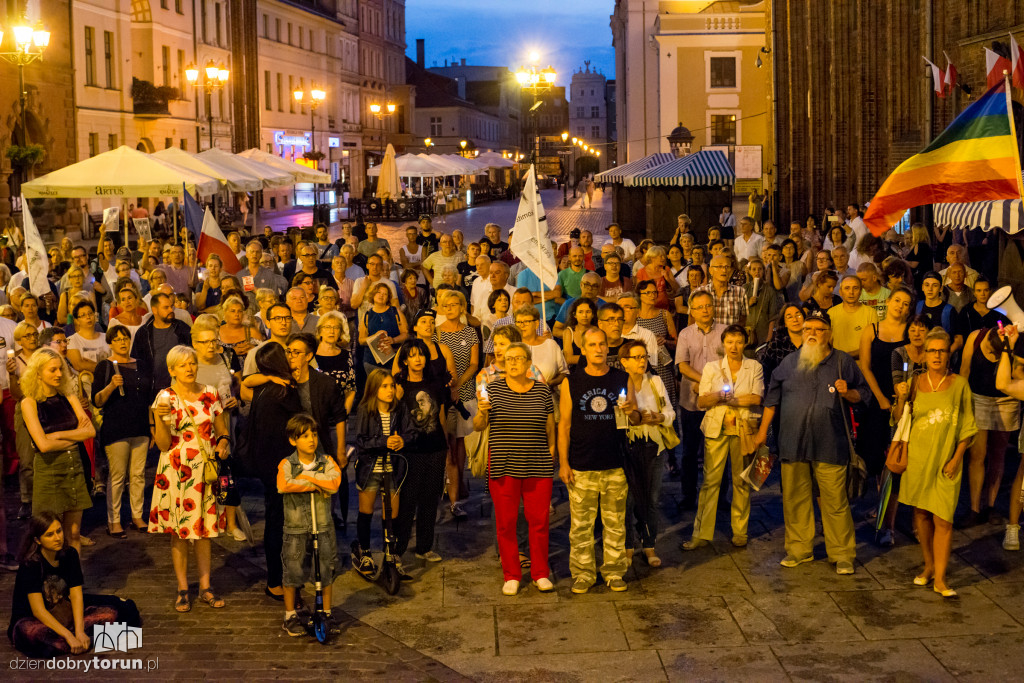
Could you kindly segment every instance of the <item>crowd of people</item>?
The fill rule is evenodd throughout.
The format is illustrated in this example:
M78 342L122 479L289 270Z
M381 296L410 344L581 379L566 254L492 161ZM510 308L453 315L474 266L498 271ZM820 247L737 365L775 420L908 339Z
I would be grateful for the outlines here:
M106 533L117 542L131 533L166 534L176 582L173 610L188 612L196 599L214 609L227 605L211 582L211 538L247 539L238 483L247 478L263 489L267 597L284 602L283 630L294 637L306 633L302 588L310 577L310 541L316 527L322 581L329 587L338 571L337 531L348 529L350 477L358 494L352 569L370 580L377 575L371 524L381 488L389 487L398 575L412 581L401 560L410 547L419 562L442 562L434 540L439 504L450 520L465 520L471 465L491 496L504 595L516 595L526 577L541 592L555 590L548 557L555 474L568 493L571 592L585 594L598 580L621 592L634 557L657 569L661 487L677 480L681 511L696 511L683 550L696 551L714 540L716 513L727 496L733 546L747 545L753 471L780 461L785 532L784 568L813 561L817 501L829 560L841 576L856 571L852 498L893 488L890 505L879 508L879 544L893 545L898 504L911 506L924 567L912 582L955 598L946 578L953 526L1003 521L995 506L1010 437L1020 426L1024 357L1015 325L988 307L993 248L917 223L905 234L870 235L854 204L779 231L774 223L723 211L718 224L698 230L684 214L668 242L630 241L614 223L600 237L578 230L556 248L558 283L549 288L519 260L495 223L469 244L461 231L437 232L427 215L405 230L405 244L390 244L372 223L344 223L333 242L326 226L286 233L226 234L242 270L232 273L215 253L200 264L188 233L126 245L102 232L95 254L67 240L50 250L49 292L32 294L17 241L5 266L0 338L8 350L0 425L6 475L19 477L20 518L30 520L21 557L11 556L0 505L0 555L4 569L18 570L10 635L18 650L41 657L89 649L84 623L104 618L139 621L133 603L82 597L81 553L94 543L82 529L83 510L106 504ZM1018 551L1022 464L1011 493L1003 546ZM968 473L969 511L954 521L964 469ZM199 592L189 589L189 555L194 555Z

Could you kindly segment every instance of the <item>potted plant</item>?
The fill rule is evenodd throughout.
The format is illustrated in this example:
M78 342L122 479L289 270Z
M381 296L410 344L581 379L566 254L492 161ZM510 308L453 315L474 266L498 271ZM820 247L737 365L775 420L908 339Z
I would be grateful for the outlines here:
M10 162L13 169L26 172L32 168L42 160L45 155L45 148L39 144L31 143L27 145L11 145L6 148L5 155Z

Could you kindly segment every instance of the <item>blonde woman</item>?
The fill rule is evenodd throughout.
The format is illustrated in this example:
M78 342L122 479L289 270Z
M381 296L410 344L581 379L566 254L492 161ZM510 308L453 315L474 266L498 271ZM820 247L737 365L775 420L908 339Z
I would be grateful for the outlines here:
M437 339L451 351L456 366L456 375L453 379L453 391L456 396L455 410L450 411L447 433L449 440L449 451L447 469L449 483L448 490L451 515L458 520L468 517L459 504L460 499L468 497L468 489L463 478L466 457L465 438L473 429L472 416L476 411L476 399L473 380L478 368L479 337L475 329L461 322L461 318L466 312L466 298L461 292L453 290L440 290L438 296L439 323L437 327Z
M263 340L264 336L258 328L252 324L248 314L247 307L241 296L235 295L229 295L222 304L220 314L219 340L222 347L232 350L237 357L244 359L246 354Z
M66 276L68 284L67 288L61 293L58 305L57 314L57 319L61 325L65 325L72 324L73 320L71 316L74 296L79 293L90 294L85 286L86 280L86 273L81 267L73 266L67 270Z
M86 484L86 476L79 450L80 443L95 436L95 429L70 385L70 375L61 355L49 348L41 348L33 354L21 378L20 385L25 398L20 403L25 426L36 450L33 460L33 487L32 504L34 515L49 510L60 518L67 543L80 553L81 545L80 529L83 511L93 505Z
M356 374L350 350L350 332L346 318L337 311L330 311L323 314L317 321L316 334L319 344L314 357L319 370L333 378L344 395L346 412L351 413L356 394Z
M171 535L171 555L177 583L176 612L188 612L191 608L188 587L187 567L189 542L193 542L199 576L199 600L214 608L222 608L226 603L214 593L210 586L211 540L225 530L226 518L216 502L212 487L204 482L206 463L213 458L225 459L230 452L227 418L214 387L201 385L197 382L198 360L195 349L178 344L167 353L167 365L172 381L170 388L160 392L151 407L154 441L161 452L156 473L148 528L150 533L165 533Z

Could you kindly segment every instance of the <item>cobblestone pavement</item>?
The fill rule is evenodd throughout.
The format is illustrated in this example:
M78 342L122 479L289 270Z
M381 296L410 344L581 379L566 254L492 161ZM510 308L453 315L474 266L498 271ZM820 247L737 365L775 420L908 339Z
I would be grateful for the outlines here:
M987 524L955 534L949 582L962 596L954 602L910 584L921 565L920 552L909 530L909 510L903 510L895 549L876 548L873 527L865 518L871 503L854 506L859 529L856 575L841 578L824 559L823 539L817 538L816 561L790 570L777 565L783 553L782 515L777 483L754 494L749 546L741 549L730 546L727 512L718 513L718 534L712 546L684 554L677 545L691 533L692 513L677 514L678 483L665 481L658 551L665 566L653 570L638 558L626 576L629 591L616 594L599 585L583 596L571 594L567 555L568 507L565 489L556 483L550 547L555 594L542 594L527 584L515 598L501 595L502 576L495 549L490 505L481 480L471 480L470 519L458 526L442 511L435 548L445 560L429 567L407 555L406 566L416 578L393 597L351 572L347 554L350 538L339 534L343 573L334 582L334 608L346 616L346 630L325 648L306 638L287 638L280 629L282 606L263 595L261 494L253 488L243 497L258 540L254 548L228 540L215 541L213 584L229 602L223 611L196 604L190 614L178 615L172 609L174 589L166 538L132 534L128 541L115 541L103 534L101 511L88 511L86 527L98 545L84 552L87 591L116 593L137 600L145 620L143 659L159 658L159 677L181 679L324 679L540 681L669 680L1017 680L1024 663L1024 562L999 547L1003 528ZM0 575L1 617L6 623L13 573ZM88 679L91 675L39 671L30 677ZM10 661L17 657L5 639L0 649ZM10 538L17 538L24 524L14 523ZM11 672L11 679L27 680L26 672ZM8 511L17 493L8 488ZM379 526L376 520L374 545L379 548Z

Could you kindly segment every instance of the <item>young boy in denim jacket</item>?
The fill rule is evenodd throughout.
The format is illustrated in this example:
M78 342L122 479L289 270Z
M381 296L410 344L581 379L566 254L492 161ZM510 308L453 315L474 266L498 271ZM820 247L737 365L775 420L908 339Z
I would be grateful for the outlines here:
M312 535L311 502L315 501L320 557L320 571L326 615L330 624L335 628L331 615L331 587L336 574L336 539L330 511L331 496L338 491L341 480L341 473L335 461L318 449L317 422L309 415L301 412L290 419L286 428L290 444L297 450L279 464L277 478L278 491L283 494L284 508L284 529L282 553L284 601L286 610L283 628L290 636L300 636L306 633L306 626L296 613L296 597L308 579L312 579Z

